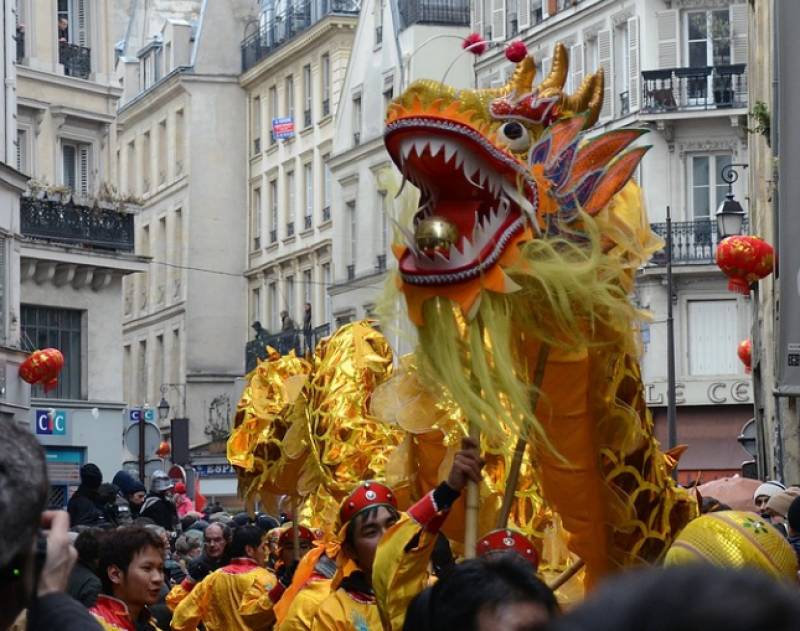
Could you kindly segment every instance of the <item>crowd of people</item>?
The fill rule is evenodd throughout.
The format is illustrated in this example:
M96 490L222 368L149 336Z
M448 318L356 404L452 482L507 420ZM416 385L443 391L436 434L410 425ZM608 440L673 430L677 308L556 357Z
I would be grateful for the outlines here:
M800 629L800 593L797 586L757 571L724 569L705 563L622 572L589 594L584 602L563 612L552 589L536 575L539 555L533 542L513 530L492 531L477 543L478 558L457 561L441 531L450 509L470 480L479 481L483 464L475 444L465 439L445 481L403 513L391 488L378 482L363 482L342 502L336 523L326 533L293 521L291 515L229 514L216 505L197 512L185 490L161 472L152 476L148 487L123 470L106 485L99 467L88 463L81 468L81 485L71 498L66 512L45 510L48 488L43 450L30 433L15 425L4 423L0 461L0 629L22 629L166 631L233 630L440 631L444 630L575 631L697 629L734 631ZM769 481L757 489L755 503L776 530L781 528L797 551L800 537L800 490ZM725 506L708 498L702 503L705 511L724 511Z

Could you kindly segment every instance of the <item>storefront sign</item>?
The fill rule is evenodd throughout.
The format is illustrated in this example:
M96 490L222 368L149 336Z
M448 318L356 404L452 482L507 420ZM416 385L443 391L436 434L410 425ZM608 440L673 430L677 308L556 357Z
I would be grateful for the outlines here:
M232 477L236 475L235 471L231 465L227 463L220 463L218 464L192 464L193 468L197 471L201 478L226 477Z
M35 414L36 435L55 435L62 436L66 434L67 428L67 412L63 410L43 409L36 409Z
M752 389L750 380L719 380L717 381L696 381L676 382L675 392L677 405L731 405L752 403ZM667 406L667 383L662 381L645 384L646 402L648 406Z

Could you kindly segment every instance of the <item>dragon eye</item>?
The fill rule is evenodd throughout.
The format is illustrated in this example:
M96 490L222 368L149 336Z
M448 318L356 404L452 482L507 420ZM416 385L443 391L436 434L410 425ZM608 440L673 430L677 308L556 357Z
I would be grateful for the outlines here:
M500 141L505 143L511 151L517 152L521 152L526 150L530 147L531 141L529 132L521 123L511 121L503 124L498 133Z

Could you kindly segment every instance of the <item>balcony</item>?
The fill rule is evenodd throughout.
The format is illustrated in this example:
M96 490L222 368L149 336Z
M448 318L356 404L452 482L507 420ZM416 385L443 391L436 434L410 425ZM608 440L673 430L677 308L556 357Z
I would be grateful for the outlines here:
M382 255L377 255L376 260L376 271L381 273L386 271L386 263L387 259L385 254L380 254Z
M313 219L311 214L309 214L304 216L304 230L309 230L312 228L313 222L312 224Z
M375 30L375 45L378 46L382 44L383 36L383 29L382 24L381 26L377 26Z
M63 244L82 246L96 249L134 252L134 218L132 214L122 213L116 211L89 207L29 197L22 197L20 211L21 234L27 237Z
M277 229L271 229L269 233L270 242L271 244L276 243L278 238L277 235Z
M257 156L261 153L261 139L256 137L253 141L253 154Z
M59 63L64 66L65 75L85 79L89 78L91 70L91 49L78 45L65 42L59 42Z
M408 0L400 4L400 15L402 28L407 28L416 24L443 25L448 26L470 26L470 0Z
M654 113L731 108L746 108L748 99L746 64L734 64L709 67L662 69L642 72L642 113Z
M620 102L620 115L625 116L630 113L630 108L629 91L625 91L619 94Z
M346 266L346 276L348 281L351 281L355 279L355 264L350 264Z
M311 127L312 123L312 114L310 109L306 109L308 110L304 110L304 128L308 128Z
M322 102L322 116L325 117L329 115L330 115L330 100L325 98Z
M715 219L700 219L695 221L681 222L672 222L672 265L699 265L715 263L715 251L719 241ZM666 251L663 249L653 255L649 265L656 266L666 266ZM666 241L666 223L653 223L650 228L659 236ZM747 230L747 221L745 220L743 231Z
M323 223L331 220L331 209L329 205L326 206L322 208L322 219Z
M286 9L280 15L265 14L266 19L256 32L245 39L241 44L242 72L246 72L267 56L271 54L299 34L307 30L326 16L333 15L347 15L358 16L360 3L355 0L301 0L294 3L287 3Z
M292 222L288 222L286 225L286 233L287 237L291 237L294 236L295 230L295 226L293 220Z
M16 31L15 39L16 43L16 63L21 64L25 56L25 31L21 26L17 26Z
M296 328L274 334L269 334L263 330L257 335L256 339L247 342L245 349L246 373L257 367L257 361L266 359L268 346L273 348L283 355L287 354L293 350L299 356L305 356L311 354L320 340L330 335L331 331L330 324L326 323L311 329L305 330Z

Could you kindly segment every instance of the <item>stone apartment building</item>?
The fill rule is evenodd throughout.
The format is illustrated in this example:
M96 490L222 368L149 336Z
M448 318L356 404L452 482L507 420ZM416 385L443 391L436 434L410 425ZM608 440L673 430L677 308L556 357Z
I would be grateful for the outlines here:
M5 270L11 273L7 334L26 350L51 346L61 349L66 361L56 389L48 393L36 386L31 393L31 409L24 417L46 449L53 492L50 503L61 506L78 482L78 468L85 461L96 462L109 479L125 460L121 439L125 409L122 372L122 278L147 268L144 259L134 254L134 219L129 206L112 189L116 163L113 146L117 130L115 114L122 92L113 74L115 33L107 3L82 0L47 2L16 0L13 17L16 64L16 116L14 134L16 169L32 180L19 204L19 215L11 218L13 238L6 241L12 254L3 253Z
M753 386L736 355L737 344L750 335L751 305L746 298L726 291L726 280L713 261L718 240L715 212L729 190L723 178L725 167L747 162L748 3L736 0L631 0L624 2L605 0L558 1L554 0L480 0L474 4L473 29L498 42L521 37L538 63L537 82L550 71L554 44L559 41L568 47L570 68L565 90L574 90L585 75L603 67L605 78L604 102L597 131L633 126L649 129L640 142L651 146L637 173L653 230L664 237L666 207L670 206L673 225L673 294L666 295L665 253L659 251L639 275L635 300L654 317L642 330L643 352L642 363L648 398L661 442L666 444L666 323L667 299L673 302L676 350L678 442L693 445L681 461L682 479L694 479L701 470L704 480L737 471L748 456L735 441L744 424L753 416ZM502 85L512 69L499 48L480 58L476 69L480 86ZM742 176L731 188L736 197L747 209L747 180Z

